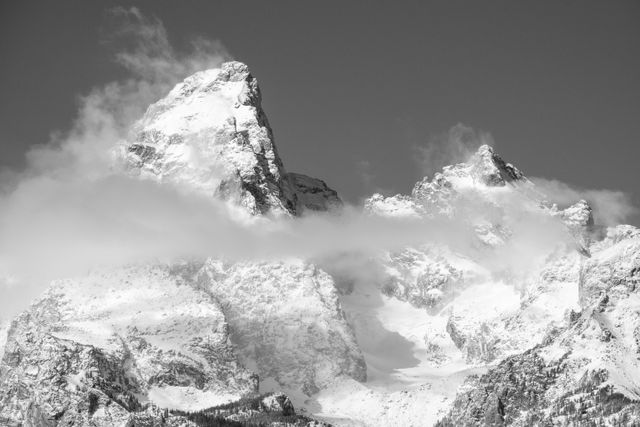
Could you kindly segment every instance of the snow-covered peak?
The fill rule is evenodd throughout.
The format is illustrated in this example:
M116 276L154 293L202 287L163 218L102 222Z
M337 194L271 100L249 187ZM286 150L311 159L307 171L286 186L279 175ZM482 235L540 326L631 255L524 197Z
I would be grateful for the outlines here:
M521 180L525 177L519 170L509 163L507 163L488 145L482 145L478 149L466 162L443 167L442 175L451 181L456 182L460 185L465 183L471 185L483 185L491 187L500 187L517 180Z
M219 69L212 69L200 71L188 77L172 89L167 96L149 107L145 115L138 125L144 128L155 128L164 130L170 133L192 132L207 128L219 126L231 118L240 118L241 113L258 113L262 111L240 110L241 105L250 106L257 110L261 110L261 97L257 81L251 74L247 65L235 61L223 63ZM250 121L251 115L243 117Z
M275 147L271 130L261 106L260 92L256 81L250 73L247 66L238 62L228 62L219 68L198 72L176 85L167 96L149 107L142 119L133 127L132 140L126 147L126 157L131 168L145 177L175 184L184 189L227 199L242 206L254 214L270 212L283 213L292 213L294 205L291 201L291 192L286 182L284 169Z
M519 170L509 163L504 162L501 157L494 152L493 148L487 145L482 145L471 159L472 168L472 172L475 177L490 186L502 186L506 183L522 179L524 176Z
M220 68L198 72L176 85L167 96L150 106L143 117L133 126L132 135L122 152L131 171L144 177L174 184L185 190L221 198L242 207L252 214L297 215L303 210L337 206L337 195L320 180L306 179L301 190L298 175L288 175L277 152L272 131L261 105L261 96L257 81L244 63L227 61ZM316 200L307 203L311 192L318 197L332 197L331 201Z
M478 191L486 191L495 187L499 188L518 181L522 183L529 182L520 170L511 164L505 162L489 145L483 145L464 162L453 165L444 166L441 172L436 173L432 179L425 177L414 186L412 197L418 199L434 199L435 193L439 193L438 199L442 197L448 198L452 192L467 191L471 190Z
M502 208L505 203L512 204L512 195L528 208L537 209L542 197L534 191L533 183L526 178L521 171L511 164L505 162L489 145L483 145L464 162L453 165L445 166L431 178L427 176L415 184L410 196L398 195L386 198L376 194L364 204L368 210L385 215L389 214L405 216L424 216L443 215L447 217L461 217L468 219L469 214L474 217L482 216L483 211L492 211Z
M573 228L588 227L593 226L594 222L592 209L588 203L588 202L583 199L573 205L563 210L561 215L564 222L569 226Z

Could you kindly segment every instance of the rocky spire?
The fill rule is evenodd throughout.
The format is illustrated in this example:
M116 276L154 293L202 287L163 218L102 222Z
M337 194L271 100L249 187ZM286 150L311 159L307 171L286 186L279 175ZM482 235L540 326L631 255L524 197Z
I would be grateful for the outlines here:
M470 171L473 177L478 180L489 186L504 186L506 183L522 179L524 175L519 170L509 163L507 163L498 155L494 152L493 148L488 145L482 145L468 162L471 167Z
M226 62L219 68L196 73L174 87L166 97L150 106L141 120L134 126L132 140L125 148L125 156L132 172L174 184L186 189L225 199L243 207L252 214L275 214L296 215L307 209L322 209L341 204L336 194L321 181L310 178L303 180L287 174L275 146L273 134L261 105L261 96L257 81L251 74L247 66L239 62ZM326 195L331 201L314 200L311 207L305 203L310 192L321 198ZM299 188L300 181L306 185L304 189Z

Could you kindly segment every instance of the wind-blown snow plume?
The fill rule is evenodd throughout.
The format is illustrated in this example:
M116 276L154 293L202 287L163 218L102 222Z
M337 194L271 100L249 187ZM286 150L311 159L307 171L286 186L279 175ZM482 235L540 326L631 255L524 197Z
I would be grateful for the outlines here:
M417 159L421 170L424 175L431 175L441 169L442 167L466 161L474 154L481 145L494 145L493 139L489 133L476 130L462 123L458 123L450 128L447 132L432 136L425 145L419 145L414 148L418 154Z
M50 278L50 273L67 271L70 265L85 265L82 252L88 249L92 262L104 256L107 263L111 258L105 253L110 246L96 237L96 232L109 228L109 216L117 210L121 211L121 223L128 214L141 213L130 205L131 197L143 193L145 184L124 178L114 180L113 147L126 137L132 123L139 118L149 105L163 95L179 81L199 70L217 67L230 56L219 42L199 39L193 41L189 50L180 53L172 47L163 24L159 20L146 18L137 8L115 8L110 11L110 27L105 41L115 50L115 60L129 71L131 77L95 88L80 98L77 118L67 132L54 134L48 142L36 145L26 154L27 166L23 171L3 170L0 179L0 269L10 270L1 274L27 276L30 281L41 281ZM12 296L3 298L0 312L16 304L15 298L26 292L28 301L42 287L24 283L12 287ZM126 244L113 235L111 241L122 245L111 250L127 253ZM137 199L135 205L139 207L152 202L154 196ZM161 197L167 202L176 196L172 190L166 190ZM80 235L86 236L82 240L87 246L77 242ZM58 247L62 257L52 256ZM55 229L66 230L67 234L57 233ZM105 209L111 202L113 210ZM90 246L90 235L95 239ZM169 202L163 208L171 207Z
M147 18L135 7L128 9L118 7L110 10L115 26L107 36L107 42L119 45L123 42L129 47L116 52L116 60L136 76L144 81L171 85L197 71L218 67L223 61L231 59L222 43L216 40L197 38L190 40L191 49L186 52L177 51L171 44L166 30L162 22L156 18Z
M57 175L94 177L108 174L113 165L110 153L116 142L126 137L132 123L140 118L149 105L164 95L178 82L197 71L217 67L230 56L220 42L201 39L193 40L191 49L184 52L177 52L170 43L165 28L159 20L144 17L136 7L130 9L116 8L110 10L112 26L105 42L115 50L114 57L130 74L129 78L94 88L86 95L80 97L78 115L68 132L51 136L52 140L36 147L27 153L27 175Z

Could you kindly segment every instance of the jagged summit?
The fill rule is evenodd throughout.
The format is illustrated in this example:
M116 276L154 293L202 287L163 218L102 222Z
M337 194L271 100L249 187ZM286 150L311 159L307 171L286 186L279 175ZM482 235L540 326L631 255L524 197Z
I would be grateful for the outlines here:
M566 226L571 239L575 242L576 249L585 256L589 256L588 246L594 227L593 210L586 200L581 200L563 210L548 201L547 196L536 188L534 183L528 180L521 171L511 164L506 162L488 145L482 145L464 162L443 167L441 172L437 172L431 179L427 176L416 183L410 195L396 195L388 198L376 193L365 201L365 208L370 212L386 216L409 217L419 218L424 217L443 216L460 220L475 228L481 241L490 246L503 244L508 237L513 226L513 206L517 205L520 211L533 213L545 214L559 218Z
M426 176L414 185L410 196L400 195L386 198L379 194L375 194L365 202L365 206L368 210L386 214L405 216L417 216L437 214L444 214L450 217L456 210L455 205L462 199L467 198L473 194L475 199L483 200L491 204L497 203L492 196L492 190L498 190L505 187L509 184L527 184L517 186L519 191L528 193L537 202L542 199L542 195L536 193L531 182L524 175L521 171L511 164L506 162L488 145L483 145L464 162L444 167L431 178Z
M563 210L561 215L566 224L573 228L589 227L593 227L594 223L593 210L586 200L582 199L571 206Z
M415 185L411 195L415 198L423 198L437 189L441 191L453 188L498 187L503 187L509 183L520 182L524 183L528 181L522 172L510 163L506 163L489 145L483 145L464 162L453 165L444 166L441 172L436 173L432 179L425 177Z
M490 186L504 186L506 183L522 179L524 176L519 170L509 163L504 162L502 158L494 152L493 148L487 145L482 145L474 155L469 162L472 166L472 175L486 184Z
M319 180L311 179L304 180L304 188L299 187L300 180L286 172L275 145L272 131L261 105L261 94L257 82L245 64L238 62L226 62L220 68L198 72L176 85L167 96L149 107L144 116L134 125L131 140L124 148L124 156L131 170L143 176L176 184L183 188L221 198L243 207L251 214L281 214L296 215L307 209L328 209L341 203L336 193ZM314 200L311 206L306 204L310 192L328 200Z
M493 187L500 187L512 182L525 179L523 173L516 168L511 164L506 162L497 154L491 146L485 144L479 147L477 151L468 158L465 162L443 167L442 175L447 178L459 181L466 180L474 184L481 184Z

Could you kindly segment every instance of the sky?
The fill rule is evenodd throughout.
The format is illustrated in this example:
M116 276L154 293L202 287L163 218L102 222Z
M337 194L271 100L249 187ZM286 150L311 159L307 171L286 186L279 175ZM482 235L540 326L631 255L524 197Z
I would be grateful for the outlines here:
M83 1L38 2L0 0L0 167L21 168L26 151L49 140L52 132L67 130L78 113L79 95L127 75L110 48L109 8L136 6L144 15L161 19L173 44L180 50L196 37L220 41L233 58L247 63L260 83L264 107L274 131L277 147L287 170L323 178L348 201L356 202L375 191L408 193L416 181L434 169L433 163L424 160L425 149L459 122L490 135L499 154L530 176L554 179L585 189L623 190L640 207L640 24L640 1L562 1L404 2L190 1L87 2ZM627 220L640 226L639 213Z

